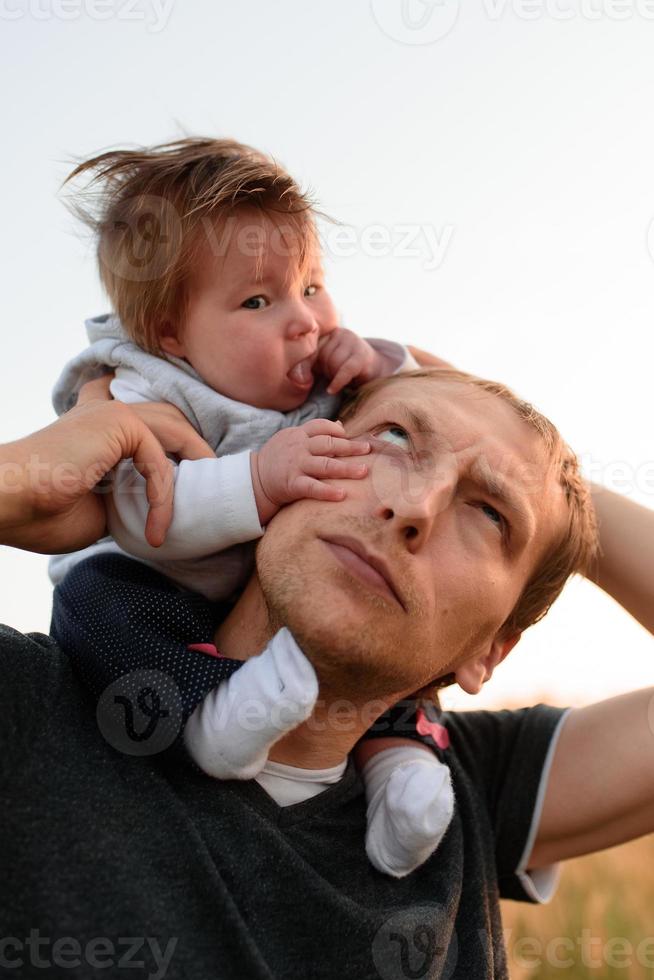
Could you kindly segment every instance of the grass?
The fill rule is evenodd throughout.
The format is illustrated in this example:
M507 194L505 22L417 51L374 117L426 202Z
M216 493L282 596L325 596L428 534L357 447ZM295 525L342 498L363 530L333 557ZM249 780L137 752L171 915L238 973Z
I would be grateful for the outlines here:
M598 854L569 861L565 864L558 891L549 905L533 906L512 902L502 902L502 910L511 980L639 980L654 980L654 834Z

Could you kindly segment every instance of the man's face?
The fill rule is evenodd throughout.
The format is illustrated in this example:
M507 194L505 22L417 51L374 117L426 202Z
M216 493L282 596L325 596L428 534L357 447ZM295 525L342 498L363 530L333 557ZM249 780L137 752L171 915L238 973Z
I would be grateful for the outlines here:
M460 383L408 378L396 380L370 398L346 425L347 436L370 440L369 475L363 480L335 481L346 490L346 500L337 503L302 500L283 509L272 521L256 552L259 580L273 617L289 627L319 670L335 672L364 693L377 696L412 692L490 649L535 566L562 531L565 506L540 437L500 398Z

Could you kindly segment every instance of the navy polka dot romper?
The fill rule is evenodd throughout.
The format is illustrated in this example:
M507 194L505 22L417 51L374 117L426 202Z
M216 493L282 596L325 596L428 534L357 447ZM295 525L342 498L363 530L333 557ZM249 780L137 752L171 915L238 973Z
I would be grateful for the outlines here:
M181 697L183 723L209 691L231 675L243 662L219 656L213 645L214 630L231 608L225 603L213 603L197 593L182 590L162 575L139 562L117 554L102 554L80 561L54 590L51 634L70 657L81 680L98 699L112 683L125 676L144 671L157 671L169 678L176 698Z

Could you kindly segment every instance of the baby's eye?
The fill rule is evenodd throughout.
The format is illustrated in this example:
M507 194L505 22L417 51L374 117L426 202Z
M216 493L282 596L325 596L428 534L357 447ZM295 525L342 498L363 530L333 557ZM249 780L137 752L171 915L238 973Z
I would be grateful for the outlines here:
M314 284L310 284L305 288L304 295L308 297L314 296L317 292L319 287Z
M395 445L399 445L405 447L410 445L410 439L409 435L403 427L393 424L387 424L380 429L377 433L377 438L391 442Z
M264 309L268 304L264 296L257 295L259 296L254 296L247 299L241 304L243 308L254 310Z

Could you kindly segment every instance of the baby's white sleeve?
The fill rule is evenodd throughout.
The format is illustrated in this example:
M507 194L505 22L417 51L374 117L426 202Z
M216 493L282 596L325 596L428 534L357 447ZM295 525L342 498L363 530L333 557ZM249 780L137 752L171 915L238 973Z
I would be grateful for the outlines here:
M149 506L144 478L135 470L131 460L124 460L116 468L107 510L109 532L124 551L144 560L174 560L200 558L226 549L236 544L256 539L264 533L259 521L250 472L250 450L235 455L195 460L183 460L174 466L174 499L173 518L164 543L158 549L149 545L144 535Z

